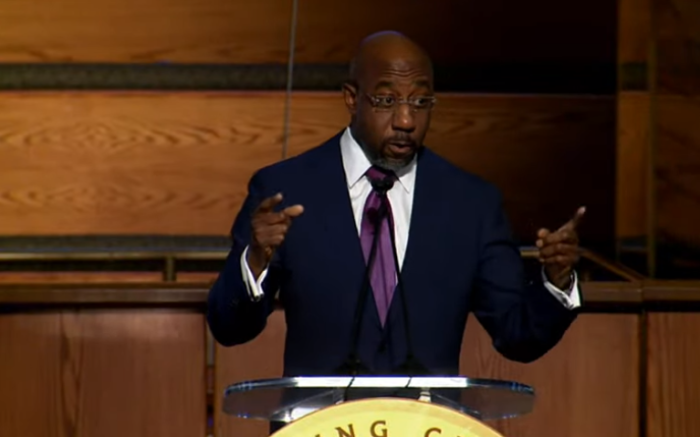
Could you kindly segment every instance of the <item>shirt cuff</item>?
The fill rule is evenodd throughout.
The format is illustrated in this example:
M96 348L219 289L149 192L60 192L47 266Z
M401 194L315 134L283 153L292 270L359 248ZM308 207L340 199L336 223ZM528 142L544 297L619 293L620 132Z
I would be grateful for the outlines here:
M268 273L268 268L265 268L256 281L255 278L247 262L248 245L247 245L242 254L240 261L242 276L249 295L252 301L257 302L263 298L264 294L262 283L263 283Z
M579 284L576 272L572 272L571 283L568 291L564 292L549 282L543 267L542 272L542 277L545 288L563 305L570 310L578 308L581 306L581 300Z

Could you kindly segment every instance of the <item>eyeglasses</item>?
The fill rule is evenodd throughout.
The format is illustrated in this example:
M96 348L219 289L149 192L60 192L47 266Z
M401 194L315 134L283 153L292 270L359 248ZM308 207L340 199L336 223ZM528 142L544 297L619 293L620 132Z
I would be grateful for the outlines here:
M391 95L373 95L367 94L367 96L375 110L383 112L395 111L401 105L408 104L413 112L423 112L431 110L434 106L437 100L434 96L417 96L406 99L402 98L400 99Z

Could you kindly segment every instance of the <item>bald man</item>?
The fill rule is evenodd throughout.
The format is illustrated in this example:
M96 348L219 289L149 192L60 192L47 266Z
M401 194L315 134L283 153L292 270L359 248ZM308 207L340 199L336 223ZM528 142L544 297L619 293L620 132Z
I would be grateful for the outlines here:
M224 268L210 292L208 320L213 335L222 345L236 345L252 340L263 331L277 295L285 311L287 327L284 375L328 375L346 371L376 374L403 372L451 375L458 374L460 349L468 313L473 312L492 338L495 349L511 360L526 362L536 360L556 345L576 316L581 299L574 267L577 260L577 224L584 210L553 233L543 228L535 237L543 266L541 275L525 279L519 249L514 245L497 188L439 157L423 145L435 103L431 61L423 50L403 35L383 31L364 40L351 64L350 77L342 92L350 117L349 126L327 142L300 155L257 171L250 181L248 195L232 228L233 245Z

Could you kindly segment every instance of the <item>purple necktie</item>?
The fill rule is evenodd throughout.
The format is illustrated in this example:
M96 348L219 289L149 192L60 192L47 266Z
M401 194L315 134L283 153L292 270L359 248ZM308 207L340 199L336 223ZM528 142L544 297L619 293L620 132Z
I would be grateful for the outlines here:
M384 326L388 310L396 285L395 255L391 241L391 233L390 224L388 217L392 214L388 199L386 199L388 212L384 216L379 229L379 237L371 271L370 281L382 326ZM376 220L373 220L381 204L380 195L373 189L367 199L363 212L360 237L365 259L368 263L374 238ZM386 178L394 178L393 172L390 176L373 166L366 174L370 181L382 180Z

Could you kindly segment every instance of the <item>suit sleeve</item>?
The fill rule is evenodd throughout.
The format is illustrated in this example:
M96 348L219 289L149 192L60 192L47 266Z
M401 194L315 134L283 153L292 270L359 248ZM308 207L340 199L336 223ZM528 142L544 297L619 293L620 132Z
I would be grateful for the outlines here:
M207 321L212 335L221 345L230 346L245 343L257 337L265 328L268 317L274 308L275 292L265 292L259 300L251 298L241 265L241 258L251 238L250 219L256 207L268 195L265 191L258 172L250 181L247 196L232 228L232 247L228 255L223 268L208 294ZM263 284L263 290L277 290L279 274L279 260L273 259Z
M578 309L566 308L545 286L541 276L529 282L525 282L523 264L519 249L513 241L509 224L502 206L500 193L495 189L484 201L486 207L482 216L479 249L479 264L474 292L473 311L477 318L492 338L494 347L505 357L511 360L521 362L531 362L541 357L557 344L578 314Z

